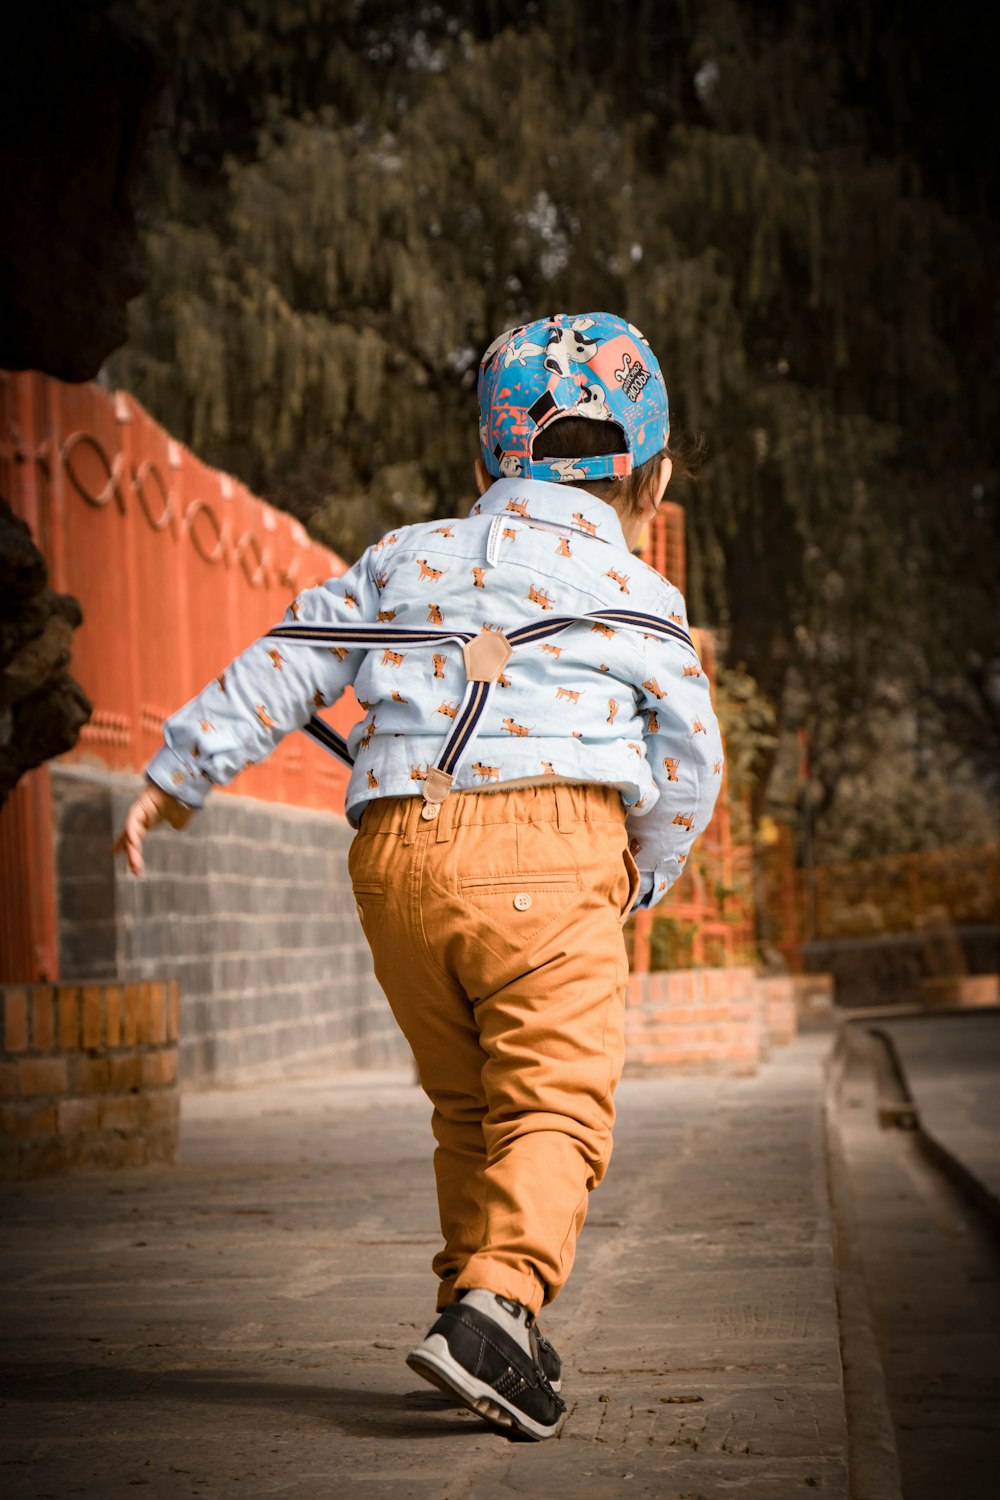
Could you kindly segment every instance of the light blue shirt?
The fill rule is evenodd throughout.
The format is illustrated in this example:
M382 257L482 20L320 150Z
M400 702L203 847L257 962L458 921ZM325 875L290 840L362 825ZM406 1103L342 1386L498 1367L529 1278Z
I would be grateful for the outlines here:
M509 660L455 783L455 792L544 777L614 784L627 807L631 846L643 878L637 907L654 906L677 878L695 838L708 824L721 781L724 755L707 679L691 647L634 629L582 621L550 640L519 647ZM629 551L615 509L582 489L543 481L514 479L495 482L465 519L415 524L381 538L348 572L298 596L284 620L352 625L383 620L399 626L463 630L512 629L546 617L627 608L687 626L684 602L677 589ZM229 782L245 765L263 760L281 739L352 685L365 713L348 738L355 761L346 796L347 817L356 828L367 802L375 797L419 795L426 770L435 763L467 687L462 653L458 644L351 650L260 639L164 725L164 745L146 768L151 780L189 806L200 807L212 786Z

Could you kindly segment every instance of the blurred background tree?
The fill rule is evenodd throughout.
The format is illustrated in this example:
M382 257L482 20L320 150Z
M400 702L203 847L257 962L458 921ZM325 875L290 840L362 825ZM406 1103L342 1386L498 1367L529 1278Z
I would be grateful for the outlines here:
M775 730L751 737L753 807L795 819L809 797L818 857L873 855L995 837L1000 731L996 542L998 391L996 380L997 15L960 0L945 12L925 1L838 6L831 0L600 0L448 0L427 7L390 0L135 0L128 11L165 50L174 83L174 120L150 155L144 226L151 285L108 372L209 461L234 472L350 559L391 525L465 509L477 447L474 387L478 355L499 330L557 309L613 308L641 326L662 358L676 424L707 435L710 454L696 493L686 493L692 617L719 627L729 668ZM810 741L809 787L796 783L800 728Z

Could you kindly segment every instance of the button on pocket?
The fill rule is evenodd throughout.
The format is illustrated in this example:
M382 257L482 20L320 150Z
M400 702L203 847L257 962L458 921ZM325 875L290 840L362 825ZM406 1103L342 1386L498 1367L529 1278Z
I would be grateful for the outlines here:
M526 911L532 906L532 899L531 895L525 892L518 892L513 899L513 904L516 909L520 911Z
M384 886L377 882L365 882L359 881L354 884L354 893L356 904L356 913L359 920L364 924L366 917L371 918L383 908L385 901L385 891Z

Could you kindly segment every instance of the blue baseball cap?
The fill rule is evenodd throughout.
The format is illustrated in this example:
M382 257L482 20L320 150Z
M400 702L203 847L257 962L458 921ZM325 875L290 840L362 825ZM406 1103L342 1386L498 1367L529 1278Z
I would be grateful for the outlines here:
M481 360L478 381L482 459L493 477L525 477L564 483L623 476L662 451L670 434L667 391L658 361L640 330L616 315L599 312L580 315L558 314L509 330L495 339ZM626 453L575 458L533 459L533 441L543 428L567 415L616 423L624 434Z

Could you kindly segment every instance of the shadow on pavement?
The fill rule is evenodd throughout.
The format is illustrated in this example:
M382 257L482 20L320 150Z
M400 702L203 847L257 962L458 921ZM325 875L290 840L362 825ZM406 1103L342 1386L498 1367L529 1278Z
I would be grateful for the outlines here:
M157 1371L53 1362L0 1367L0 1386L9 1400L52 1403L81 1401L136 1402L213 1402L237 1405L257 1404L308 1411L315 1417L317 1407L329 1406L328 1420L335 1429L355 1436L404 1439L453 1436L464 1432L483 1437L483 1424L466 1415L442 1422L442 1417L461 1408L437 1390L390 1392L329 1384L265 1381L234 1371L221 1375L214 1371L186 1370Z

